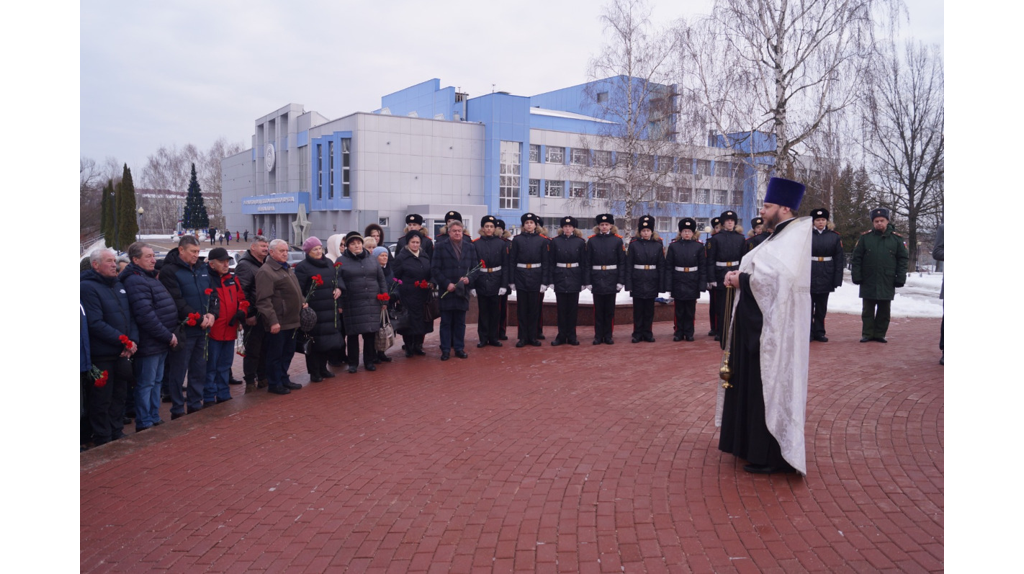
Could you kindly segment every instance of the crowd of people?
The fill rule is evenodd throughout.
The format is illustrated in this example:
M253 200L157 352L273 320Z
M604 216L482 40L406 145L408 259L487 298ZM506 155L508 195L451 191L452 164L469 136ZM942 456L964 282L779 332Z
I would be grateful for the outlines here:
M188 234L159 262L151 245L132 243L120 270L114 250L95 250L81 276L81 322L82 442L98 445L123 437L124 425L134 421L137 433L164 423L158 412L163 395L169 397L171 420L231 400L233 354L240 353L246 393L263 388L280 396L302 388L287 376L295 352L303 352L311 383L337 376L332 368L373 371L391 359L376 341L383 325L394 323L406 358L426 355L423 344L439 317L440 360L466 359L466 316L474 297L478 308L477 347L498 346L507 339L508 296L516 291L517 347L542 345L541 303L546 290L555 291L558 331L550 345L580 345L577 327L580 293L585 289L592 293L594 313L593 345L612 344L616 294L626 289L634 301L631 343L652 342L655 298L669 293L675 302L673 341L693 341L696 302L704 291L711 291L709 335L722 342L727 288L738 286L734 276L747 256L773 236L778 221L754 218L746 238L732 210L715 219L708 243L699 242L696 220L684 217L678 224L679 235L665 247L650 214L637 219L638 235L627 242L618 232L612 214L599 214L586 240L576 217L564 216L554 237L548 237L537 214L527 213L521 216L521 232L513 238L500 218L485 216L475 239L469 238L460 213L449 211L439 235L430 239L419 214L410 214L394 255L382 245L383 231L378 225L321 240L312 236L301 245L306 259L291 267L287 241L255 235L232 273L227 250L215 247L201 263L199 239ZM883 208L872 211L873 229L864 234L853 252L853 277L864 299L864 340L885 342L890 300L906 278L906 249ZM831 229L828 210L812 211L810 272L809 339L824 342L828 294L842 284L844 256L839 236Z

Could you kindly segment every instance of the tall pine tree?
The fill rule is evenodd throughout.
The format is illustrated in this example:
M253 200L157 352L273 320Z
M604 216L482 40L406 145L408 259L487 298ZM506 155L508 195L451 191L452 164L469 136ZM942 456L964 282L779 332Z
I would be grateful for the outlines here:
M135 241L138 230L135 190L130 169L124 164L122 180L118 187L117 207L118 227L118 249L123 250Z
M195 164L192 162L190 181L186 198L182 224L185 229L205 229L209 227L209 218L204 203L200 186L198 182Z
M101 192L101 220L100 231L105 240L106 245L109 247L113 245L113 199L114 190L112 180L108 180L108 182L103 188Z

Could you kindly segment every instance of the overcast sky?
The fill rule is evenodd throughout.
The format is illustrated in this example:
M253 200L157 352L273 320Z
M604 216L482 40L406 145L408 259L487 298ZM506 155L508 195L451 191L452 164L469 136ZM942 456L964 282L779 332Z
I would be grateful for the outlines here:
M146 158L162 145L194 144L205 150L218 136L249 147L255 119L291 102L334 119L354 112L379 109L380 96L435 77L474 96L499 90L527 96L587 81L588 61L602 46L601 2L593 0L522 0L514 2L376 0L372 1L273 2L265 0L238 1L115 2L93 1L81 3L80 76L80 154L101 162L110 155L140 174ZM943 14L940 0L911 0L910 5L912 34L930 43L943 43ZM655 24L666 27L679 17L692 18L710 10L711 0L661 0L653 3Z

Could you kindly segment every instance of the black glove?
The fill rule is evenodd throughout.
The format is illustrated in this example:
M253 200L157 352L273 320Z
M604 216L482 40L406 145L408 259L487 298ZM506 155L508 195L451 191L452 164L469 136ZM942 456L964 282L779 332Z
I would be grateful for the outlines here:
M230 326L235 326L237 323L242 322L246 319L246 312L242 310L238 310L228 324Z

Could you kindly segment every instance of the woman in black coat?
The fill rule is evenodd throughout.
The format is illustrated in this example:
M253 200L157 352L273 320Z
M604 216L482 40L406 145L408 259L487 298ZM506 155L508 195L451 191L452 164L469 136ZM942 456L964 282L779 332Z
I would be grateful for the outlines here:
M324 254L322 243L315 237L310 237L302 245L307 257L296 265L295 273L303 293L308 294L313 284L313 277L319 275L324 284L314 290L308 302L310 308L316 312L317 320L316 325L307 334L310 340L306 347L305 360L311 382L320 382L335 375L327 368L328 354L337 350L344 344L338 325L339 320L335 300L340 296L333 264Z
M416 355L424 356L423 343L425 334L433 332L434 320L427 320L425 307L433 296L431 280L431 258L423 247L422 235L417 231L411 231L404 237L405 245L395 258L395 278L401 281L399 288L401 303L408 314L409 319L405 328L399 332L403 337L406 358Z
M376 259L363 249L363 238L354 230L345 236L345 249L339 258L341 265L337 268L343 315L344 328L347 336L347 345L348 371L353 374L357 371L359 360L359 338L363 338L363 362L366 370L375 371L375 334L380 329L381 310L386 307L377 297L387 292L383 271Z
M663 280L662 275L665 262L662 242L654 230L655 221L652 216L646 215L639 219L639 238L630 243L626 259L626 290L630 292L633 299L633 308L634 328L631 341L636 344L641 341L654 342L652 327L654 312L654 302L661 288Z

